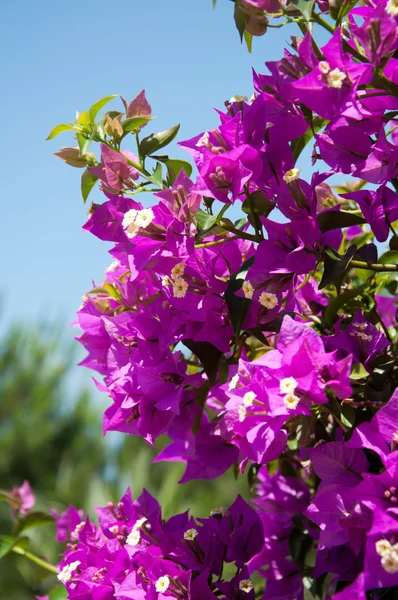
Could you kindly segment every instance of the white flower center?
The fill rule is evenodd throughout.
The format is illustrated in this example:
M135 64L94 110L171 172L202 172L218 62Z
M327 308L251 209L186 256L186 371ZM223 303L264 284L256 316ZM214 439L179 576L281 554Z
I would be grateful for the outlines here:
M114 272L120 265L119 261L114 261L105 269L105 273Z
M191 528L184 532L184 539L189 541L193 541L196 537L198 534L198 533L197 529L193 528Z
M237 102L241 102L246 101L248 100L247 96L238 95L234 95L229 101L230 104Z
M298 179L301 169L296 168L292 168L284 174L283 179L285 182L286 183L290 183L297 179Z
M328 83L329 87L337 89L341 89L343 84L343 82L346 78L346 74L341 71L339 70L341 69L336 68L328 73L326 78Z
M165 592L168 588L170 584L170 580L168 576L166 574L165 576L161 576L156 582L155 584L155 588L157 592Z
M249 407L253 405L254 400L256 399L256 395L254 392L250 391L249 390L243 397L243 404L245 407Z
M298 382L292 377L286 377L288 378L283 378L280 382L280 392L284 394L286 394L293 393L297 387L298 386Z
M127 535L126 543L131 546L136 546L140 541L141 532L140 530L141 526L148 520L144 517L140 519L136 521L136 522L133 526L132 530L128 536Z
M222 517L225 513L225 511L224 507L219 507L221 508L216 508L212 510L211 509L210 516L212 516L221 515Z
M326 61L321 61L318 66L320 71L323 75L327 75L330 71L330 66L328 62Z
M397 545L392 546L390 551L386 552L382 557L381 562L383 569L390 574L394 574L398 573L398 543Z
M296 409L300 401L299 397L293 393L289 393L284 396L283 400L286 407L290 410Z
M388 0L386 7L386 11L390 16L394 17L398 16L398 0Z
M239 374L235 374L232 378L229 384L228 389L230 391L236 388L239 381Z
M278 305L278 300L276 295L272 293L266 292L262 292L259 298L259 301L261 305L270 310L274 308Z
M81 563L80 561L75 561L63 567L63 568L57 576L58 579L63 583L69 582L72 578L72 574L77 568Z
M204 132L203 134L196 143L196 146L199 147L209 147L211 146L209 138L209 134L208 132Z
M154 218L154 214L151 208L146 209L139 210L131 209L125 213L123 218L122 225L128 238L132 238L135 236L139 228L145 228L152 222Z
M242 405L238 407L238 418L239 422L243 422L246 417L247 413L246 407L243 405Z
M71 539L74 540L78 540L79 538L79 533L82 529L86 523L83 521L76 526L74 530L71 534Z
M185 270L185 266L184 262L179 262L181 263L176 264L171 271L171 278L175 280L183 275Z
M247 280L243 282L242 288L245 298L250 299L252 299L254 291L254 289L250 281Z
M147 209L142 209L142 210L138 212L135 222L138 227L146 228L152 221L153 221L154 217L153 209L149 208Z
M390 552L392 547L389 541L385 539L378 540L375 545L377 553L381 556L383 556L389 552Z
M177 278L176 278L172 285L173 287L173 293L174 297L179 298L184 298L186 294L188 288L188 284L185 280L180 277L179 277Z
M247 593L248 593L253 589L253 585L250 579L244 579L239 582L239 590L243 591Z

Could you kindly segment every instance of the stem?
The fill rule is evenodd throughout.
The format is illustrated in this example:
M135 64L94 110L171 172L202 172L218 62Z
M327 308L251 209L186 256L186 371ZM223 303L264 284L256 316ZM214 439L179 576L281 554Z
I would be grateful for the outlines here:
M226 224L225 223L224 225L222 221L219 223L221 227L229 232L234 233L236 236L250 241L259 242L261 241L261 237L256 234L256 235L245 232L235 228L236 227L231 227Z
M392 264L372 263L364 262L366 261L351 260L350 267L355 268L375 271L376 272L393 272L398 271L398 264Z
M58 575L59 572L56 566L37 556L16 546L11 549L14 553L21 555L25 557L32 562L52 573Z
M199 244L195 244L195 249L200 248L204 248L209 247L223 243L227 242L232 240L239 239L239 236L232 236L230 237L225 237L218 240L213 241Z
M318 14L314 12L312 15L313 20L318 24L320 25L330 33L334 34L334 29L332 25L331 25Z

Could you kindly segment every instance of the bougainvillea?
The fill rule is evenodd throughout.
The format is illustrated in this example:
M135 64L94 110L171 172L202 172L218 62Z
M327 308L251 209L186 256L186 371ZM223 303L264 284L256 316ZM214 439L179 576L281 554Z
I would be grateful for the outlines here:
M398 239L394 224L398 219L398 19L397 1L238 0L235 4L235 22L250 47L252 35L261 35L269 28L298 22L303 36L295 38L281 60L267 63L267 74L254 73L252 96L235 96L219 111L220 126L178 143L192 156L198 172L193 179L191 163L161 154L178 133L178 126L143 137L143 129L151 124L151 108L143 91L120 111L109 111L96 122L98 113L113 97L106 97L79 115L76 122L55 127L49 138L69 129L75 131L78 147L63 148L57 155L69 165L84 168L81 185L84 201L97 183L105 202L92 204L85 229L112 246L104 280L85 295L76 320L87 355L82 364L99 372L98 386L111 400L104 417L102 429L140 436L151 445L163 434L170 440L154 460L185 462L186 468L181 481L216 478L231 467L247 477L255 494L251 507L240 498L226 511L216 511L208 518L197 520L185 513L163 521L159 504L145 491L135 502L128 492L119 503L99 510L99 528L72 508L66 515L56 515L59 539L69 544L58 571L70 599L89 600L140 598L300 600L304 598L393 599L398 592L398 391L396 302ZM301 177L305 147L312 149L313 174L308 181ZM331 36L321 48L312 35L314 27L323 27ZM224 563L236 567L229 577L223 569ZM98 158L88 147L99 142ZM123 146L135 140L135 153Z

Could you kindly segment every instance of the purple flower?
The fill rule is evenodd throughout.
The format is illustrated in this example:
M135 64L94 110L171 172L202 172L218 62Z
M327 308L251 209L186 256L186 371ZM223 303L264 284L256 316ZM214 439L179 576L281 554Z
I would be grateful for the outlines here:
M27 515L36 502L35 496L28 481L24 481L20 487L15 487L7 492L7 501L13 509L13 516L23 515Z

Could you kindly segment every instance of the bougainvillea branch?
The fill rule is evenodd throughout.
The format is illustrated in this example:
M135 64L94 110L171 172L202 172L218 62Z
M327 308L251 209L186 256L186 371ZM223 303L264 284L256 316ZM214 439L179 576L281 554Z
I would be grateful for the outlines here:
M154 460L186 463L182 481L217 478L230 468L248 478L254 496L251 507L239 497L227 511L215 511L209 518L195 519L186 513L163 520L160 506L146 491L134 502L128 492L119 503L98 510L99 528L73 508L57 518L59 539L68 545L58 573L70 599L89 600L140 598L300 600L310 598L393 600L398 592L398 427L397 310L398 132L398 2L386 1L236 0L234 14L241 37L250 49L253 35L263 35L269 26L298 25L304 36L295 38L280 60L266 63L267 74L254 73L252 96L233 96L219 112L220 126L178 143L193 157L197 175L188 161L170 158L164 151L177 135L179 126L144 136L144 128L153 127L152 111L143 91L122 109L98 114L115 96L104 97L78 116L76 122L57 126L48 137L72 130L78 146L65 148L56 154L69 165L82 168L82 196L85 202L97 184L105 202L92 204L84 229L112 245L112 261L102 281L85 295L75 321L82 331L79 339L88 353L82 364L97 371L104 381L96 383L112 400L103 420L103 430L141 436L149 445L165 434L170 441ZM309 180L302 178L303 154L311 144L313 172ZM320 26L330 37L320 48L312 36ZM232 222L227 211L233 205L242 215Z

